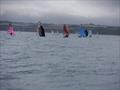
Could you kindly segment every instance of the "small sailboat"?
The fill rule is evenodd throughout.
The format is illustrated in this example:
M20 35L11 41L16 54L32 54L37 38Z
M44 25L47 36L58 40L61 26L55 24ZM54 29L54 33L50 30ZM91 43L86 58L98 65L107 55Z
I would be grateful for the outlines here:
M80 27L80 33L79 37L88 37L89 35L89 33L87 29L83 27Z
M40 37L45 37L45 31L43 25L40 23L38 26L38 32Z
M69 30L67 26L67 25L64 24L63 28L64 32L64 38L70 37L69 36Z
M80 31L79 35L80 33L79 37L85 37L86 36L85 33L85 28L84 27L80 27Z
M15 36L16 34L12 25L13 24L9 24L8 30L7 33L12 36Z

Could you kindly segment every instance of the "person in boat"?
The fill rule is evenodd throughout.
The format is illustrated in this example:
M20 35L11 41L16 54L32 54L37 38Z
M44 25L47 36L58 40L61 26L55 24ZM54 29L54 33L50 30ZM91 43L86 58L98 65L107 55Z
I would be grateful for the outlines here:
M38 32L40 37L45 37L45 31L43 25L40 23L39 23L37 31Z
M63 27L64 32L64 36L65 38L69 37L69 30L67 25L65 23Z
M8 27L8 32L7 30L8 34L10 34L12 36L16 35L15 34L14 28L13 27L11 23L10 23Z

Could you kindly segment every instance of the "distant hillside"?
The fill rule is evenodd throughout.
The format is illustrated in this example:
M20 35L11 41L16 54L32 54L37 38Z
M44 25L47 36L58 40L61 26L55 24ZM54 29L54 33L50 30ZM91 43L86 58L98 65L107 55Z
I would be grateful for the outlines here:
M83 26L85 26L88 30L92 30L93 34L98 34L113 35L120 35L120 27L110 26L99 25L89 24L83 24ZM37 27L37 23L31 23L17 22L4 21L0 21L0 30L7 30L9 22L10 23L12 23L16 31L22 31L35 32ZM45 27L46 32L58 32L62 33L63 31L63 26L62 24L56 25L58 24L51 24L43 23L44 29ZM80 27L80 25L68 25L70 29L70 32L73 33L79 33Z

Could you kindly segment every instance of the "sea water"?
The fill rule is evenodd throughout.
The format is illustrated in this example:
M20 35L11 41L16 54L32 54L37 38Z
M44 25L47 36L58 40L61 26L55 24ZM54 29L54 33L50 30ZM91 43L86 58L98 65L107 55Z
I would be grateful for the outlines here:
M63 38L63 34L56 34L46 33L46 37L40 37L36 33L32 32L16 32L16 36L10 36L5 33L7 32L1 31L0 34L0 90L120 90L120 36L104 35L93 35L93 37L89 38L79 38L77 34L71 34L69 38Z

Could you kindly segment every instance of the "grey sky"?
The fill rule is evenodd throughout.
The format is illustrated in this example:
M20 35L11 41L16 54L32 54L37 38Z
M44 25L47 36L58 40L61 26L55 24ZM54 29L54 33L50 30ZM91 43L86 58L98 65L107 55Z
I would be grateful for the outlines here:
M120 0L0 0L0 20L8 20L17 21L34 22L38 22L39 20L43 22L50 23L62 23L73 24L90 23L106 25L111 25L120 26Z

